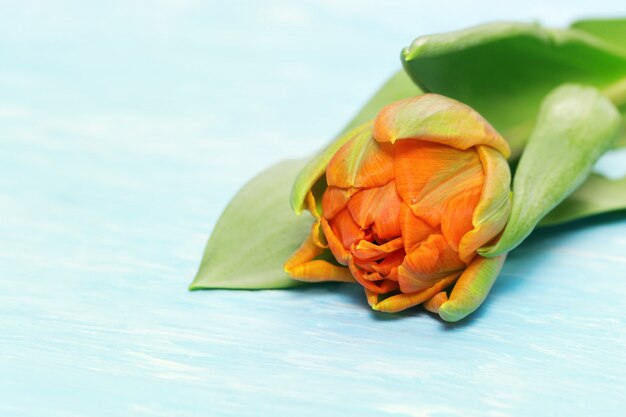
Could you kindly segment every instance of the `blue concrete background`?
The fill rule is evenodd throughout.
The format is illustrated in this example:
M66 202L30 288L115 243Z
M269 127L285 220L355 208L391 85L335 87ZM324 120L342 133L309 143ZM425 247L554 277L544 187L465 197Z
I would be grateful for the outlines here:
M626 15L623 1L607 1L446 2L277 1L212 2L160 0L127 2L3 1L0 5L0 416L17 416L360 416L434 417L449 416L621 416L626 394L626 218L616 214L538 233L511 255L488 301L470 320L451 326L418 309L392 317L369 311L358 286L325 285L291 291L187 292L210 232L225 204L248 178L281 158L307 156L333 136L386 77L399 68L399 51L418 35L455 29L495 19L536 20L559 27L579 17ZM624 155L609 164L623 171Z

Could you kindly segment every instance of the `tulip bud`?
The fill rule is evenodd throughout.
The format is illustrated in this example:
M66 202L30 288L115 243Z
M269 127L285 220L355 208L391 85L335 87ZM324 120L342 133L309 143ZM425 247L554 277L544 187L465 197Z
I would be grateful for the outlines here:
M375 120L346 134L311 163L295 183L292 204L297 211L303 202L299 200L301 195L307 208L315 218L309 237L284 265L289 276L302 281L334 281L357 282L364 287L367 299L373 309L384 312L397 312L422 303L448 321L459 320L476 309L483 301L500 271L505 255L488 259L476 254L479 248L493 241L505 227L510 211L510 171L506 159L510 153L507 143L479 114L464 104L436 94L427 94L391 104L380 111ZM454 285L450 295L445 291Z

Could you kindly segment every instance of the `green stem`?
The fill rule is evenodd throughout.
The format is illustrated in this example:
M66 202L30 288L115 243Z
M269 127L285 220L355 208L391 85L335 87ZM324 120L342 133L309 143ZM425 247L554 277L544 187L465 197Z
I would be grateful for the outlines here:
M603 90L604 95L608 97L616 106L616 107L620 108L626 105L626 78L622 78L622 79L610 85Z

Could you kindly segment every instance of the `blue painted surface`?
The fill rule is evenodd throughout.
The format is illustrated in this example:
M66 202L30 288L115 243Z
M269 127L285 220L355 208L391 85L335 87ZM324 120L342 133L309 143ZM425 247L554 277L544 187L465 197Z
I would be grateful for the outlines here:
M420 309L395 316L376 314L368 309L358 286L330 285L289 291L237 292L187 292L209 233L223 207L246 179L278 159L310 154L334 134L385 77L398 67L398 51L419 34L453 29L492 19L538 19L557 26L579 16L626 12L619 1L526 3L503 10L501 1L438 9L438 3L386 2L385 10L359 2L213 3L163 1L94 3L34 2L6 3L0 15L0 308L0 415L5 416L361 416L415 416L620 415L626 393L626 220L619 214L538 233L511 256L487 303L469 321L448 326ZM603 169L622 169L615 156Z

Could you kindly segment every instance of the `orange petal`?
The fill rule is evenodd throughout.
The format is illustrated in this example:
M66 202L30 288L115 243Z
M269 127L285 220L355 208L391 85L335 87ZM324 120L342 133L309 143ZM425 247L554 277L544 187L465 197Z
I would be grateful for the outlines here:
M406 254L413 251L415 247L422 243L424 241L432 234L437 232L437 229L432 227L418 217L414 215L410 208L404 202L401 204L400 215L401 233L403 240Z
M380 274L376 272L372 272L370 273L364 272L364 273L360 275L360 279L368 281L375 281L380 283L381 285L384 279Z
M403 264L398 269L398 280L402 293L410 293L421 290L430 286L436 281L453 272L463 269L465 265L441 234L432 234L427 240L414 250L410 252L405 256Z
M459 245L459 253L461 258L467 261L474 254L476 250L490 241L502 231L508 220L511 208L510 188L511 176L509 165L500 153L492 148L480 145L477 149L485 172L485 178L480 198L473 215L473 229L463 237Z
M451 197L462 190L482 186L484 174L476 149L462 151L443 145L415 140L404 140L396 143L395 160L396 187L401 198L411 209L415 215L420 217L434 227L440 224L447 204Z
M383 294L398 290L399 287L397 282L391 280L385 279L380 283L380 288Z
M377 282L370 279L366 279L365 276L366 274L355 264L353 259L350 257L348 266L353 276L365 289L377 294L385 294L392 291L396 290L398 287L398 283L394 281L383 279Z
M404 259L405 254L404 251L397 251L392 253L387 256L379 263L373 263L371 266L372 269L388 279L397 280L397 267L400 266Z
M333 218L338 212L345 208L348 203L350 196L348 190L331 186L327 188L322 197L322 213L325 219L329 220Z
M482 186L474 186L460 191L453 195L448 202L442 218L441 229L446 240L452 247L458 251L461 240L465 234L473 228L472 222L473 214L480 198Z
M380 245L364 240L359 241L353 248L352 252L354 256L360 259L360 260L375 261L379 260L385 257L389 254L403 248L403 240L401 236L395 239Z
M357 135L341 147L328 164L326 175L328 185L347 189L355 187L357 188L382 186L393 179L393 167L392 148L387 145L382 145L377 142L369 135Z
M429 299L453 283L457 279L461 272L456 272L443 278L430 287L420 291L412 293L394 295L372 306L373 309L381 312L392 313L398 312L419 304Z
M340 239L337 237L325 218L321 218L321 224L323 232L328 243L328 246L338 262L343 265L347 265L348 261L351 256L349 252L343 245Z
M329 223L334 233L340 240L344 248L350 248L351 246L364 238L365 233L353 219L348 209L344 209L337 214Z
M393 239L401 234L399 219L399 214L401 202L399 195L397 193L394 181L391 181L384 186L364 189L353 195L348 203L348 207L352 216L359 226L364 229L371 226L373 231L379 239Z
M377 141L393 143L402 139L417 138L442 144L463 150L479 145L488 145L498 150L507 157L510 153L508 144L486 120L470 107L455 100L436 94L425 94L420 96L398 101L382 109L375 120L373 134Z

